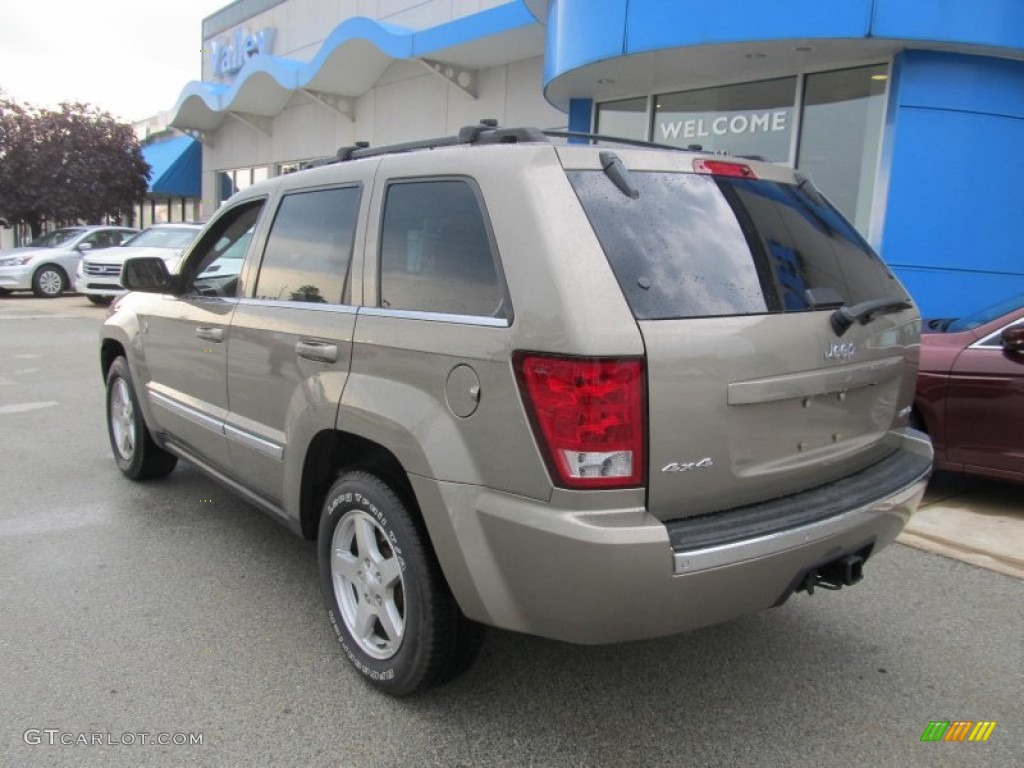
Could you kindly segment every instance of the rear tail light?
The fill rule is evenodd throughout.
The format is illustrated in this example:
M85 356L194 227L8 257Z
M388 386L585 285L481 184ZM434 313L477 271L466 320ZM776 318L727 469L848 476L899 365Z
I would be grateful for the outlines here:
M693 167L696 173L752 179L756 179L757 177L753 170L746 164L727 161L699 158L694 160Z
M645 381L643 360L636 358L580 358L519 352L514 357L516 375L536 437L557 485L574 489L635 487L643 484L645 475Z

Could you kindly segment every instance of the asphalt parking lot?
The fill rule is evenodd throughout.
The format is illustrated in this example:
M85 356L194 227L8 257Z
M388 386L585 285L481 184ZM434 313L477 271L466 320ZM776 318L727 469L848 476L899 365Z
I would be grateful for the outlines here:
M864 583L838 592L796 597L779 609L684 635L612 647L579 647L503 632L491 631L477 665L455 683L409 700L392 700L371 690L347 669L320 605L314 548L186 465L158 484L131 484L120 476L108 453L96 334L105 311L76 296L45 300L0 297L0 466L0 766L268 765L281 766L1017 766L1024 751L1024 580L897 543L867 564ZM996 721L986 743L921 742L922 732L935 720ZM173 743L152 745L160 734Z

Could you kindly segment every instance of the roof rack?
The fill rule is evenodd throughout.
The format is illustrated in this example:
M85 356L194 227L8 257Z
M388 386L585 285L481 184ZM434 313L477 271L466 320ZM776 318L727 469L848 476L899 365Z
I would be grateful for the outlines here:
M549 138L582 139L593 143L602 142L647 148L677 151L702 152L709 154L723 154L704 149L700 144L692 144L684 147L600 134L571 131L547 130L525 127L501 128L495 119L482 119L478 124L462 127L456 135L371 147L365 142L357 142L353 145L341 147L333 157L318 158L304 164L303 169L353 160L391 154L461 145L484 145L510 143L526 143L549 142Z
M705 152L701 144L691 144L684 147L622 137L618 137L601 134L571 131L545 130L541 132L546 136L562 138L571 138L585 139L592 142L600 142L615 143L630 146L678 151Z
M351 146L341 147L333 157L316 158L304 164L303 168L310 168L358 159L425 149L431 149L459 145L540 142L546 141L544 134L535 128L500 128L495 119L482 119L479 124L462 127L456 135L426 139L375 147L370 147L367 142L357 142Z

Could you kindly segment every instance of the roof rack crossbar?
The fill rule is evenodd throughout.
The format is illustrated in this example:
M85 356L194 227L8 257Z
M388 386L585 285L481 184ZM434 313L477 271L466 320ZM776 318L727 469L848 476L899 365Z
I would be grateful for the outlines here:
M639 147L694 152L701 152L705 151L701 145L692 144L685 147L670 145L642 140L586 132L551 130L544 130L540 132L545 136L560 138L578 138L596 142L601 141Z
M499 128L496 120L486 119L477 124L461 128L457 135L433 138L373 147L366 146L364 142L357 142L355 147L344 147L339 149L335 158L331 158L328 162L338 162L406 152L423 149L431 149L464 144L479 144L541 142L547 141L543 133L533 128Z

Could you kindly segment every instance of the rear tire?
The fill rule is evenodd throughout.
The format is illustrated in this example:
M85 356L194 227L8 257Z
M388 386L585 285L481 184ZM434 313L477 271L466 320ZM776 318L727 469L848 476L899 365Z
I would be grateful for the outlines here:
M465 622L441 572L419 518L413 515L397 493L378 476L362 471L351 471L340 476L327 494L320 522L318 545L321 587L330 622L349 661L368 682L389 695L404 696L453 677L470 664L480 646L476 632L462 632Z
M110 305L112 301L112 297L108 296L94 295L87 295L87 299L93 304L97 306L105 307Z
M146 425L134 390L128 365L124 357L117 357L108 371L106 386L106 409L108 433L112 450L119 469L125 476L138 481L161 478L169 474L176 467L177 457L160 448L153 440Z
M66 290L68 283L67 276L60 267L52 264L45 264L33 273L32 288L34 295L41 298L55 298L59 296Z

